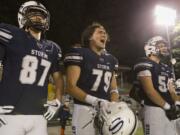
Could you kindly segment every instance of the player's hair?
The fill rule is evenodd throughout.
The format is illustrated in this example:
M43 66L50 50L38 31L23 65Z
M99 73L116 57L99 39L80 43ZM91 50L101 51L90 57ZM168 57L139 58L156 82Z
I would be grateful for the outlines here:
M86 28L83 32L81 36L81 43L83 47L89 47L89 41L91 37L96 29L97 28L104 28L105 29L104 26L97 22L94 22ZM109 35L106 30L104 31L106 31L108 39L107 41L110 41Z

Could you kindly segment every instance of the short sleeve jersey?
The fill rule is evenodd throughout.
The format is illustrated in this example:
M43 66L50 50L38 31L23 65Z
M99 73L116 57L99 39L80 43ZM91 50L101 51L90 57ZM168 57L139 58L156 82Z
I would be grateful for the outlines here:
M173 104L173 99L171 97L170 93L169 93L167 84L169 79L171 79L173 77L172 72L168 65L161 63L159 63L159 64L151 60L146 58L141 58L134 67L134 70L136 74L137 78L141 76L150 76L152 80L153 85L155 89L161 95L164 100L170 104ZM157 106L157 105L152 102L146 95L144 91L140 84L140 86L143 91L142 93L144 94L144 101L146 105Z
M61 69L60 63L62 55L60 47L55 43L51 41L47 40L41 40L39 41L34 38L28 33L23 30L11 25L2 23L0 26L0 43L5 49L5 56L2 61L3 61L3 73L2 80L0 83L0 105L11 105L15 106L14 113L21 114L42 114L44 109L43 105L46 101L47 97L47 92L48 78L50 74L60 71Z
M87 93L96 97L105 99L109 99L109 93L110 85L114 71L116 71L118 68L118 62L116 58L110 54L106 52L101 55L98 55L90 49L88 48L72 48L67 55L66 55L64 60L66 68L68 66L70 66L75 65L80 67L81 70L80 77L77 83L77 86ZM75 103L80 104L85 104L76 99L75 98Z

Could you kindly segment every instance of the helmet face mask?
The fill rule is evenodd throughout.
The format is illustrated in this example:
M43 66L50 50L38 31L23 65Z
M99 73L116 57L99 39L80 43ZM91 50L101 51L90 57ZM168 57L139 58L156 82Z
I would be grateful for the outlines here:
M29 1L22 4L22 5L19 10L18 15L18 19L19 27L22 28L30 27L34 28L34 29L39 31L43 31L43 32L48 30L49 29L50 21L50 15L46 8L45 8L42 4L35 1Z
M169 50L167 46L168 44L165 39L160 36L156 36L154 37L149 40L148 41L145 45L144 49L147 57L149 57L151 55L159 56L160 57L164 57L169 56Z

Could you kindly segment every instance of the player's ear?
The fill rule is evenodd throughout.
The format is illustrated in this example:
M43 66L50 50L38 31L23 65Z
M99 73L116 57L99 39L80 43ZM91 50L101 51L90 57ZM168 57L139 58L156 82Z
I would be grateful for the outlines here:
M90 42L92 39L92 35L89 39Z

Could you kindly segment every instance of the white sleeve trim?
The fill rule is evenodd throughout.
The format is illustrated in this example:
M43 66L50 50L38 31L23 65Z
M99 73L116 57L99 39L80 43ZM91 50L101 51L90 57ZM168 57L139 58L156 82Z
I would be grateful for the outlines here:
M139 67L152 67L152 64L143 62L141 63L139 63L134 66L134 70L135 69Z
M140 71L137 75L138 77L143 76L152 76L150 71L148 70L143 70L145 71Z
M13 36L9 34L2 31L0 31L0 36L1 36L7 39L11 39Z
M83 60L83 57L81 56L66 56L65 58L65 62L67 60Z

